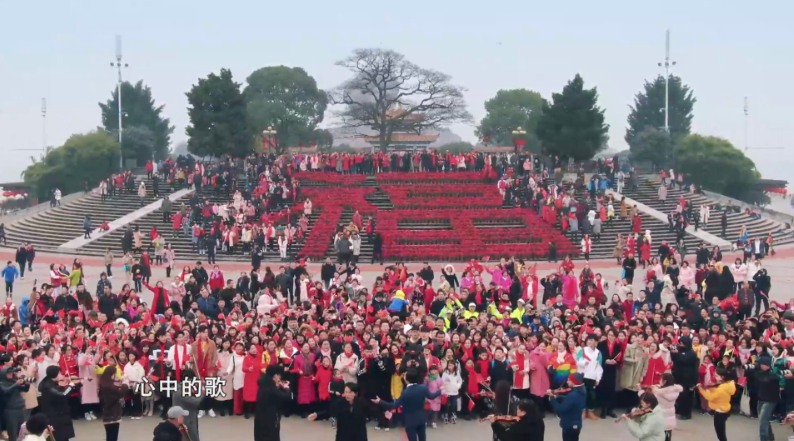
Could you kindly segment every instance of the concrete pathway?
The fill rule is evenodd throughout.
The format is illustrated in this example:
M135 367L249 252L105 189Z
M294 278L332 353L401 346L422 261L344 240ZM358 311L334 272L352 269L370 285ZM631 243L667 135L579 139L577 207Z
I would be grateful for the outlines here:
M611 190L607 190L607 195L613 195L616 201L620 201L624 197L628 205L636 205L639 211L657 219L666 224L668 223L667 215L653 208L633 199ZM691 226L686 229L687 233L696 237L714 246L727 247L731 247L731 242L728 241L701 229L695 232L694 227Z
M59 250L63 252L70 252L82 247L114 231L140 219L160 209L162 202L162 198L158 200L122 217L115 220L109 223L110 230L101 233L98 228L92 231L92 237L88 239L81 236L74 239L59 246ZM194 189L185 189L172 193L168 197L171 201L175 201L194 192Z

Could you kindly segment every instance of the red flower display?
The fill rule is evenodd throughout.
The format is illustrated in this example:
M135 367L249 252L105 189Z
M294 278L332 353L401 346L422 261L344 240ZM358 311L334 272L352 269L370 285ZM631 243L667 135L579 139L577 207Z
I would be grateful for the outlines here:
M302 181L310 181L319 182L331 185L344 186L356 185L365 182L367 175L353 174L330 173L324 172L302 172L293 173L292 178Z
M409 185L381 185L380 188L388 194L394 206L401 208L425 207L429 208L450 207L456 208L471 207L498 207L502 205L502 198L496 189L495 185L478 184L466 185L459 184L421 185L413 184Z
M376 229L384 239L383 251L386 258L410 260L467 260L485 255L512 256L528 259L543 258L548 252L548 243L554 243L559 254L579 254L579 249L533 210L517 208L501 209L502 199L495 184L467 184L462 181L479 181L480 173L471 172L453 173L384 173L377 175L378 181L406 182L402 185L381 185L380 189L388 194L396 210L380 210L365 198L376 190L371 187L344 186L365 181L365 176L318 172L303 172L295 175L306 180L341 185L332 189L308 186L302 187L301 194L311 200L320 213L299 255L316 259L324 258L330 247L342 214L346 208L359 211L363 215L373 215L376 220ZM424 224L449 225L450 229L415 229ZM417 224L414 229L404 230L397 229L402 220ZM430 184L416 184L415 180L428 180ZM442 184L452 180L460 180L458 184Z

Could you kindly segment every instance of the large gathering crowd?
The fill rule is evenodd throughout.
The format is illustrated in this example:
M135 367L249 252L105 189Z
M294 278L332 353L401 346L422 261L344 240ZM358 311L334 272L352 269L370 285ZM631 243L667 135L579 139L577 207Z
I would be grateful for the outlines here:
M747 414L761 419L761 440L770 440L770 422L794 409L794 378L790 370L794 302L754 311L756 298L768 299L771 281L760 261L727 263L711 258L702 284L681 274L668 286L652 273L671 274L672 266L647 269L644 281L627 269L608 298L608 283L586 265L565 259L558 270L542 276L513 258L494 263L471 261L458 277L453 265L409 273L403 264L387 266L370 287L355 267L325 262L315 273L298 261L279 267L276 274L242 273L239 278L227 278L217 266L208 272L199 261L174 279L143 283L154 295L149 305L129 282L117 287L103 274L91 281L76 261L71 275L39 285L17 308L9 296L0 313L4 429L13 440L31 412L47 415L57 441L73 438L72 419L103 419L110 441L114 440L123 414L135 418L159 414L164 418L175 403L189 412L196 424L188 424L191 440L199 440L197 418L256 414L259 376L270 366L280 366L294 398L283 409L284 416L336 418L333 403L343 397L346 384L354 383L365 404L363 414L383 431L402 423L400 411L391 412L372 402L398 400L407 385L403 375L414 367L430 391L443 394L426 402L430 427L508 411L511 401L532 400L540 413L556 409L567 440L582 427L582 417L595 420L614 416L617 409L633 409L644 392L652 391L661 406L668 439L678 417L688 419L694 410L713 413L718 439L724 440L732 401L740 401ZM565 412L548 391L582 383L582 410ZM171 393L164 386L166 378L184 382L200 377L207 389L196 399L178 388ZM85 288L90 282L98 284L96 293Z
M89 275L78 258L70 266L52 265L50 275L16 306L10 292L0 311L0 394L3 429L10 440L49 432L56 441L74 439L73 419L102 419L108 441L117 441L122 418L162 417L154 433L156 441L199 440L199 419L232 415L255 416L255 441L277 440L280 416L331 420L340 441L366 441L365 421L382 431L403 425L410 441L426 437L424 430L479 417L491 421L500 440L543 440L543 414L557 413L564 441L577 441L585 420L616 418L618 409L626 409L629 430L642 440L671 440L678 419L690 419L693 412L712 413L717 440L727 441L727 421L736 408L759 421L760 440L772 441L771 423L794 411L794 300L782 305L770 300L771 279L762 262L771 247L755 246L733 262L724 262L720 248L699 247L690 265L683 241L683 229L703 216L681 199L670 216L671 229L681 232L675 246L662 241L652 252L650 232L643 232L639 214L604 191L612 185L635 185L632 169L619 167L617 158L598 162L596 175L563 187L559 160L545 168L532 156L424 153L418 154L251 156L241 165L230 160L211 165L182 158L172 164L147 165L148 178L197 188L188 206L176 207L163 200L163 221L189 237L208 262L176 268L176 257L159 232L128 229L123 238L125 279L113 279L114 259L108 255L105 272ZM387 265L375 280L365 280L351 255L358 232L372 233L359 216L351 226L340 226L339 240L350 243L338 261L309 265L305 259L287 259L287 247L307 231L312 202L300 198L300 185L292 171L330 171L367 174L396 170L406 172L479 170L496 185L505 201L534 209L580 241L585 259L600 236L600 225L618 216L632 219L633 235L618 239L614 255L623 272L619 280L607 280L584 262L563 258L557 269L540 275L536 266L515 258L470 260L460 272L452 265L409 272L403 263ZM215 252L234 252L238 247L252 256L252 269L230 277L215 261ZM262 252L275 243L283 263L272 269L262 259ZM167 268L166 280L153 280L149 251ZM11 261L1 274L11 287L20 274ZM120 183L105 184L102 195L112 196L128 179L122 174ZM519 421L505 426L496 415L512 415ZM246 187L239 189L234 176L248 174ZM211 203L211 195L230 196L228 203ZM662 176L662 188L683 180L680 174L674 181ZM303 203L293 214L287 201ZM151 303L143 300L143 290L153 293ZM261 399L264 390L279 403Z

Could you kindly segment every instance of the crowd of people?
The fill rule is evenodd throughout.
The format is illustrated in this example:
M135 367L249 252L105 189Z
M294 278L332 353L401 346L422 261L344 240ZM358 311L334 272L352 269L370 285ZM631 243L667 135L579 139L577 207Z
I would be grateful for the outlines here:
M48 283L42 283L17 307L9 296L0 311L3 429L15 440L24 420L44 414L57 441L74 438L72 419L103 419L109 441L116 440L122 418L161 417L199 441L198 419L238 414L257 420L256 440L267 440L283 415L328 420L351 440L366 439L366 426L350 426L356 421L369 421L380 431L404 425L410 439L424 439L424 422L431 428L479 417L491 420L501 439L510 439L511 427L538 428L546 411L558 413L564 440L576 440L585 420L617 417L617 410L652 409L627 423L633 434L656 419L669 441L678 419L690 419L693 410L713 414L717 439L726 440L726 423L735 407L760 420L760 440L771 440L771 423L794 409L794 376L791 372L794 304L767 303L772 282L760 260L753 261L752 275L740 259L730 265L711 254L703 284L680 275L668 285L652 274L670 274L671 264L646 269L645 284L627 270L608 298L609 284L587 264L564 260L557 271L540 276L535 268L512 258L494 262L469 262L459 280L453 265L409 273L403 264L387 266L370 286L355 265L336 265L329 260L314 271L299 261L270 270L247 272L228 278L217 265L208 272L199 261L172 279L117 286L104 272L92 280L77 259L70 272L61 265ZM420 418L408 393L415 384L424 384ZM525 423L508 423L492 415L514 415ZM283 399L263 403L259 389ZM141 285L154 294L151 302L143 301ZM168 388L168 381L192 386ZM763 310L754 302L766 298ZM96 293L85 288L96 282Z
M167 239L154 228L147 233L129 227L122 238L124 279L114 279L115 257L108 249L103 273L89 275L78 258L68 266L52 264L47 282L39 284L16 306L12 286L27 265L30 272L35 251L23 243L17 253L18 269L11 261L3 271L8 296L0 310L0 421L10 440L50 436L59 441L75 438L73 421L102 419L108 441L116 441L123 419L161 418L153 433L155 441L200 440L199 419L239 415L254 420L254 441L278 440L281 417L328 420L340 441L366 441L368 428L387 431L403 426L409 441L426 439L426 430L477 418L492 423L495 438L505 441L544 439L544 414L556 413L564 441L576 441L588 421L612 418L624 421L630 433L641 440L671 441L678 421L690 419L694 411L712 415L717 440L728 440L728 421L736 410L759 420L760 441L773 441L772 421L784 422L794 409L794 300L782 305L769 299L772 281L763 263L772 246L753 245L732 262L724 262L720 249L700 245L690 263L682 233L688 224L708 223L708 206L696 213L683 197L671 210L670 229L679 232L677 243L654 245L635 208L607 194L608 187L636 186L635 173L614 158L596 163L597 173L586 181L582 170L574 185L562 185L563 164L557 158L547 166L531 155L425 152L413 154L318 154L283 157L252 155L241 165L229 159L212 165L184 158L145 166L157 194L161 179L174 186L191 185L197 190L186 205L177 207L167 198L162 201L163 222L172 224L172 236L186 235L206 261L180 267ZM359 217L341 228L334 241L340 259L313 265L288 258L288 248L307 232L312 201L302 200L302 213L291 213L288 202L300 200L300 183L291 178L293 170L369 174L390 171L457 171L483 171L509 203L532 208L580 242L586 259L604 224L616 218L631 219L632 235L618 238L613 256L622 269L619 280L608 280L584 262L563 258L558 268L541 275L536 266L514 258L472 260L458 273L453 265L410 272L402 262L387 266L375 280L365 280L357 266L356 240L372 240L373 220ZM214 261L217 251L250 253L253 268L231 277ZM128 178L121 174L99 188L103 196L113 197L117 187L146 196L146 182L127 184ZM277 247L283 263L272 269L261 258L268 248ZM166 279L156 280L151 269L160 263L166 267ZM662 175L662 188L685 181ZM247 185L239 189L235 175L247 173Z

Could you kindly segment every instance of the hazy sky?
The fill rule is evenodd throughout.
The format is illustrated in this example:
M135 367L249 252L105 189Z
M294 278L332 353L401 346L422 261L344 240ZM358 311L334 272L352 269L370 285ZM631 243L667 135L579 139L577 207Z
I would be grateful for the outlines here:
M279 64L304 67L325 90L339 84L349 74L332 64L358 47L382 47L399 51L414 63L450 74L455 82L467 88L466 99L477 122L484 114L483 103L501 88L530 88L548 98L577 73L581 73L588 87L597 86L610 128L610 148L622 149L629 106L644 82L660 73L657 63L664 58L664 29L672 30L672 59L679 62L674 71L693 89L697 98L693 131L724 137L738 146L744 146L743 97L750 97L749 146L787 148L747 152L766 177L794 180L794 129L790 106L794 101L790 80L794 72L794 3L789 1L753 2L725 1L578 1L554 2L405 0L398 2L331 1L278 2L185 0L143 1L44 1L4 2L0 41L0 149L4 157L0 181L17 180L34 152L15 152L11 149L36 149L42 146L41 98L47 98L47 144L59 146L71 133L88 131L102 123L97 102L107 100L116 83L116 73L108 64L114 60L114 35L121 34L124 42L125 80L144 80L176 128L172 141L184 141L187 118L185 92L201 77L228 67L240 83L256 68ZM473 126L452 126L452 131L474 142Z

